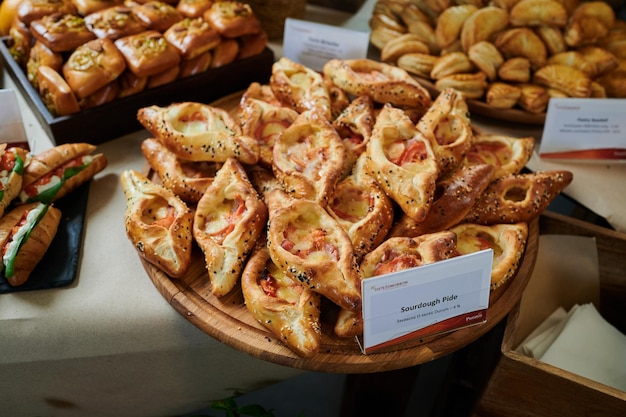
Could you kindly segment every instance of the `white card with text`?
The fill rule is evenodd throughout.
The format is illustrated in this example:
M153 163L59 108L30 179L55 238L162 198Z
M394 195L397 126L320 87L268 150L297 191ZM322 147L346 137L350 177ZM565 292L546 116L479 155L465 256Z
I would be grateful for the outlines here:
M620 161L626 161L626 104L623 99L573 98L552 98L549 103L539 151L539 157L549 159Z
M332 59L359 59L366 58L369 44L369 32L363 32L327 25L290 18L286 18L283 41L283 56L317 71L321 72L325 63Z
M364 327L362 349L366 353L423 335L420 331L427 329L429 334L449 331L485 321L489 302L493 249L487 249L482 251L398 272L365 279L362 283L362 309Z

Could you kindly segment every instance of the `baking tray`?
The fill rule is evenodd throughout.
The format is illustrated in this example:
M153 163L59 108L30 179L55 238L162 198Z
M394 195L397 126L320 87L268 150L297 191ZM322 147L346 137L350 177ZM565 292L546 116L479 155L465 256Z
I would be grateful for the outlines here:
M8 48L9 37L4 37L0 43L0 51L4 67L9 73L49 137L56 144L75 142L101 143L143 128L136 119L137 109L154 104L164 106L174 102L189 101L210 102L231 93L247 88L251 82L266 83L269 79L274 59L274 52L267 47L258 55L238 60L230 64L179 80L93 108L84 110L74 115L55 117L48 111L38 93L28 81L25 73L11 55Z
M62 214L57 232L50 246L25 283L19 286L12 287L1 272L0 274L0 294L5 293L39 290L66 287L73 283L77 275L82 245L84 226L90 183L85 183L53 204L60 210Z

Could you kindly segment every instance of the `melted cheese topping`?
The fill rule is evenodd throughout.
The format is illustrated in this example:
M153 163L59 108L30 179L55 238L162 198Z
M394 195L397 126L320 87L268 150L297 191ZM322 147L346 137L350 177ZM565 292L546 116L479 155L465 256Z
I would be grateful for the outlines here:
M466 155L469 162L474 163L490 164L496 166L502 166L508 164L512 159L512 153L510 149L507 145L497 142L478 142L473 145Z

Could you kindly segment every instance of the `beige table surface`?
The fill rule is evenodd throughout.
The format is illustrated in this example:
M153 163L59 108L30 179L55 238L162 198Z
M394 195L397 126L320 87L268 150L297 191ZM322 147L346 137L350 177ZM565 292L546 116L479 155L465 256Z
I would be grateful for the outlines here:
M0 416L90 416L171 416L203 407L211 400L228 396L239 390L247 391L273 381L284 379L302 372L269 363L243 354L211 338L184 319L163 299L148 278L133 248L125 236L123 218L125 203L119 180L120 173L127 168L141 170L144 166L139 145L148 133L139 131L100 145L98 150L106 154L110 165L91 182L81 259L76 283L67 288L0 295ZM626 165L596 165L550 164L534 159L529 165L531 169L571 169L576 176L567 193L607 219L619 229L626 230L624 183L626 179ZM306 19L365 31L374 1L368 0L356 15L347 15L308 6ZM51 142L22 98L18 95L27 134L32 141L33 152L39 152L51 146ZM518 126L475 118L475 124L487 132L540 137L541 127ZM2 88L14 88L13 83L8 74L2 73ZM277 57L283 52L280 44L271 43Z

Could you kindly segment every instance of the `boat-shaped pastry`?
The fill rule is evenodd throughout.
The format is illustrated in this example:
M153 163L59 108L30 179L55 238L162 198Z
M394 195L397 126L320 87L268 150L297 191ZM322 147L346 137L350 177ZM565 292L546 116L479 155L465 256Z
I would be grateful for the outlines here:
M461 93L453 89L444 89L437 97L429 109L416 125L418 129L430 142L436 157L440 176L447 174L455 168L463 159L473 140L473 135L470 121L468 116L469 112L465 99Z
M304 199L293 198L280 189L274 189L266 195L269 213L268 238L268 249L273 262L302 285L324 296L334 303L345 309L352 310L359 308L361 301L359 272L351 241L347 234L330 214L316 202Z
M570 171L558 170L556 171L543 171L520 174L513 174L496 179L490 184L477 200L463 222L491 225L493 224L508 223L529 222L539 216L562 190L570 184L574 176Z
M330 97L325 83L321 74L299 63L293 61L286 57L282 57L272 65L272 72L269 83L274 93L279 100L300 113L309 110L316 109L322 113L327 120L331 120L332 114Z
M524 137L514 137L505 135L491 134L476 134L472 145L468 151L464 163L469 165L480 164L489 164L494 166L493 179L513 174L519 174L532 155L534 147L535 141L532 136Z
M193 161L225 162L228 158L234 158L245 164L253 164L257 162L259 157L259 147L255 140L242 134L240 126L227 111L206 104L195 102L181 102L162 107L156 105L140 108L137 114L138 121L153 135L163 143L166 147L180 158Z
M384 240L392 225L394 218L394 209L393 202L380 187L373 176L364 167L366 155L362 154L358 159L351 175L339 182L327 207L328 212L336 219L339 224L348 234L352 242L355 254L359 260Z
M345 157L345 151L343 143L336 131L322 113L315 110L309 110L299 115L292 124L277 137L273 149L273 171L289 194L297 198L305 198L317 202L323 206L327 205L328 199L340 177L343 169Z
M241 164L231 157L224 164L217 173L213 181L197 204L193 226L193 235L204 254L206 267L211 285L211 293L218 297L228 294L239 281L247 258L266 226L267 216L266 206L248 179L247 175Z
M525 247L528 235L528 225L523 222L520 223L488 225L481 225L468 223L458 225L451 229L457 236L457 244L456 249L459 255L464 255L487 249L493 249L493 257L491 275L491 290L497 289L510 279L516 272Z
M193 242L192 228L193 218L193 213L183 201L170 190L153 182L143 175L133 170L126 170L121 175L121 183L126 199L126 206L124 222L127 235L140 256L173 278L181 277L188 271L191 261Z
M368 158L367 167L382 188L400 207L405 214L417 221L423 221L426 217L432 203L439 171L436 158L430 142L416 127L403 111L386 104L378 115L366 152Z
M270 257L263 238L263 244L256 247L250 256L242 275L241 286L246 308L257 321L273 333L279 340L301 356L309 357L318 352L321 344L321 336L320 309L321 299L320 295L301 285L275 264Z
M386 240L364 258L360 264L362 271L362 279L365 279L390 273L397 272L448 259L456 254L456 235L449 231L443 231L414 238L402 237L393 237ZM353 311L342 309L338 314L334 329L336 335L342 337L354 337L363 333L363 323L361 310Z
M168 188L186 202L194 204L197 203L213 180L216 173L223 164L215 162L198 162L190 161L179 158L156 139L152 138L146 138L141 145L141 150L143 155L150 166L159 177L164 186Z

